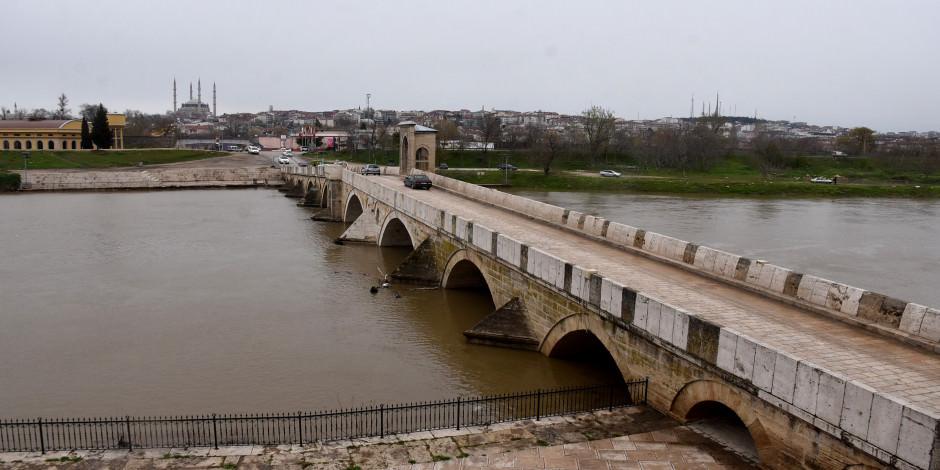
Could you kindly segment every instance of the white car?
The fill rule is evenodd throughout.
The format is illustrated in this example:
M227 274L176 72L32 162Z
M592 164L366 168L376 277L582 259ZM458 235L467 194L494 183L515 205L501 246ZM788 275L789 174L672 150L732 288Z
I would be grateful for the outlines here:
M622 173L612 170L603 170L598 174L603 177L620 177Z
M288 150L284 150L282 153L283 156L289 157L293 156L293 154L291 150L287 149Z
M257 155L260 154L260 148L255 146L248 146L246 149L248 153Z
M823 177L815 177L810 180L812 183L821 184L834 184L836 180L832 179Z
M277 160L279 164L290 164L291 162L290 158L286 157L288 156L281 155Z

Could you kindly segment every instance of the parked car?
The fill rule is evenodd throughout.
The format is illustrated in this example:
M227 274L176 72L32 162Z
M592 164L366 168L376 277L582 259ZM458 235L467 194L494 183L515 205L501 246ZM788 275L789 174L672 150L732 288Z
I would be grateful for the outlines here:
M448 164L444 163L441 163L438 167L438 169L442 170L446 170L450 168L449 167Z
M518 167L508 163L501 163L497 165L497 168L501 170L507 170L514 171L518 170Z
M301 152L308 152L309 150L309 148L305 146L304 146L300 148Z
M424 175L410 175L405 177L404 181L404 185L413 189L431 189L432 185L431 179Z
M255 146L250 145L246 147L247 152L251 154L256 154L254 155L260 154L260 148Z
M362 167L360 171L361 175L381 175L381 170L379 166L374 164L369 164Z
M815 177L810 180L812 183L821 184L834 184L836 180L832 179L823 177Z
M612 170L603 170L598 174L603 177L620 177L622 173Z
M281 155L277 160L279 164L290 164L291 162L290 158L286 157L288 156Z

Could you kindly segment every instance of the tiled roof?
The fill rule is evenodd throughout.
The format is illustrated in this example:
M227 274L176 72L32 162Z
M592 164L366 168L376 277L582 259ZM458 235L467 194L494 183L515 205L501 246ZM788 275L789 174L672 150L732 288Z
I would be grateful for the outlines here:
M38 120L34 121L30 120L0 120L0 129L58 129L71 120Z

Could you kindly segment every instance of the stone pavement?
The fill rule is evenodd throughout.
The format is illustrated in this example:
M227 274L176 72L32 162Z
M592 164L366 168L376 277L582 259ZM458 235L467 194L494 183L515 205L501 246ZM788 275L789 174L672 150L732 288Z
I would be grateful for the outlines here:
M500 424L482 428L425 432L396 436L300 446L247 446L189 449L153 449L128 451L87 451L40 454L12 453L0 454L0 467L16 469L62 468L67 469L159 469L234 468L257 469L280 468L303 470L363 470L389 468L405 470L514 468L549 469L676 469L748 469L754 467L739 456L651 409L644 406L569 416Z
M916 405L933 414L940 415L940 355L865 330L689 271L616 248L572 232L442 190L408 191L408 196L468 220L474 220L490 229L577 265L590 267L602 275L644 294L721 326L733 328L737 333L757 341L775 351L780 351L866 386L882 394L896 397L905 403ZM400 177L383 176L369 179L397 191L403 190Z

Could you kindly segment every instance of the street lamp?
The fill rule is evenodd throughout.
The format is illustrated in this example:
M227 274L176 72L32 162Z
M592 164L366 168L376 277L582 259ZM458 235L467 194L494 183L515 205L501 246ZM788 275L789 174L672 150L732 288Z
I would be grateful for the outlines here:
M22 190L28 188L28 161L30 157L30 152L22 152L22 155L24 163L24 170L23 179L21 182L20 189Z
M505 174L504 183L507 187L509 184L509 175L510 167L508 162L509 156L508 151L504 156L504 164Z

